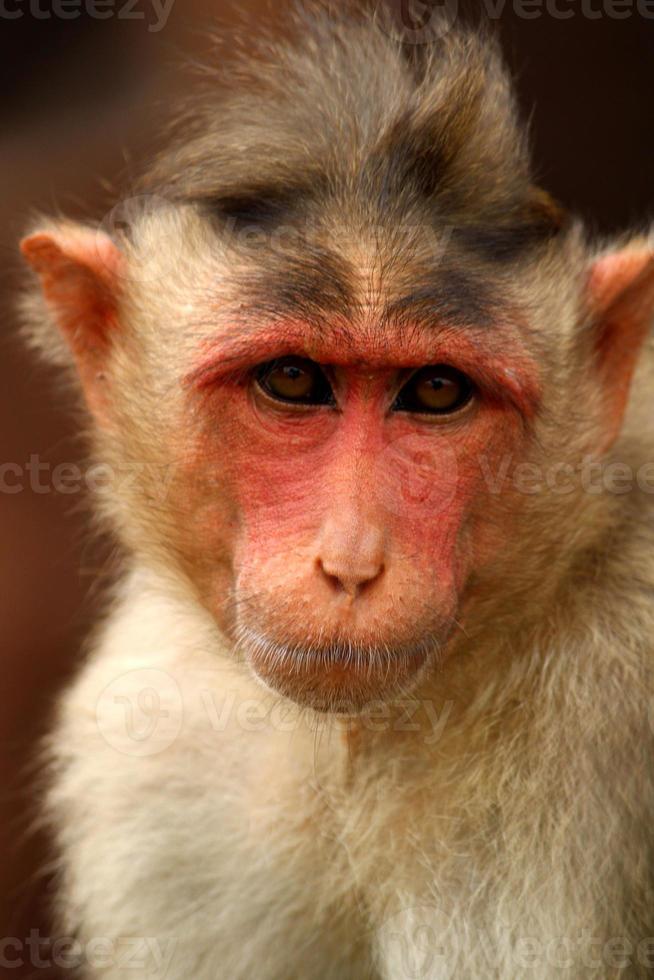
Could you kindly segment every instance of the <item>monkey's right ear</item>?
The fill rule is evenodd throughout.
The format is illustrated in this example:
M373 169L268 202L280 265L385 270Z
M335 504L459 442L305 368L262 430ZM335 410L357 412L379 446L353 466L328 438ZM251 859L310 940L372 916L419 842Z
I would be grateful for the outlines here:
M619 433L628 398L631 381L641 349L651 329L654 318L654 249L649 242L637 241L627 247L604 255L595 262L591 270L589 284L589 298L594 317L594 354L604 393L603 405L605 416L603 422L605 437L603 450L611 445Z
M40 278L41 291L50 319L54 320L75 362L89 406L94 412L100 408L96 380L102 371L114 332L118 329L118 307L124 256L106 233L79 225L62 224L29 234L20 244L22 254ZM52 347L42 340L43 325L39 325L38 343L42 348Z

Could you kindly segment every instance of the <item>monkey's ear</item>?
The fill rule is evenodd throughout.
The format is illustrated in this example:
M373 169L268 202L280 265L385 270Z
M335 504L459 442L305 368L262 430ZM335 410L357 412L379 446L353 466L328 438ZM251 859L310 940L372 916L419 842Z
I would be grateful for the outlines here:
M622 250L607 254L597 259L592 267L589 282L589 301L594 321L594 351L599 369L603 401L608 411L604 421L606 437L602 449L607 450L618 436L627 402L632 378L640 351L654 320L654 248L642 241L636 246L628 246Z
M47 311L46 320L54 320L75 362L89 407L95 412L101 407L96 380L101 375L113 334L118 329L118 306L124 257L112 240L103 232L78 225L63 224L27 235L20 244L22 254L40 278L41 292ZM58 346L43 337L49 325L35 321L31 331L38 345L47 351L56 350ZM36 321L44 319L42 315L29 317Z

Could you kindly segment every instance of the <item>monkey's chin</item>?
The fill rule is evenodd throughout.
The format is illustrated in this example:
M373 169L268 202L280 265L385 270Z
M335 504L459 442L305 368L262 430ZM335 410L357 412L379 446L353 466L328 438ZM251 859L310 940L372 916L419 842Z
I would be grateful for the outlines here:
M419 683L421 677L438 656L440 643L433 637L417 643L393 647L358 644L347 642L283 645L253 630L240 630L239 647L256 678L267 688L292 700L301 706L324 712L340 714L360 714L381 701L389 701L408 693Z

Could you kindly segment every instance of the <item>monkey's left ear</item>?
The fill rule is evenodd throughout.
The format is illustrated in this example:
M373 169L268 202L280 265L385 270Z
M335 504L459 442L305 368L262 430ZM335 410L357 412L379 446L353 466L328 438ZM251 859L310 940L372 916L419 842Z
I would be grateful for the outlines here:
M56 354L63 349L58 338L63 339L74 361L88 405L96 416L103 414L105 397L96 381L102 374L113 333L118 329L118 305L124 256L106 233L79 225L63 223L32 234L23 239L20 245L23 256L40 278L41 290L50 318L58 328L59 338L49 324L36 324L33 333L38 331L37 344L47 352Z
M608 449L619 434L628 398L630 385L640 351L654 320L654 250L641 242L638 247L629 246L622 250L602 256L592 265L588 290L588 298L595 324L593 340L607 414L604 422L606 437L602 449Z

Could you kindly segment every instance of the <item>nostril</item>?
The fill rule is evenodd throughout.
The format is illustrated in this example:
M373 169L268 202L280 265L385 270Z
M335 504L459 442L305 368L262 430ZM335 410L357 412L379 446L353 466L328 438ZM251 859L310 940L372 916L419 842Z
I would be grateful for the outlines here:
M343 590L343 586L337 575L328 572L321 563L319 563L323 574L326 579L333 590L338 592Z
M318 559L318 565L324 577L335 592L344 592L354 598L362 592L370 585L379 578L383 571L383 563L356 568L344 566L340 567L336 563L328 562L322 559Z

